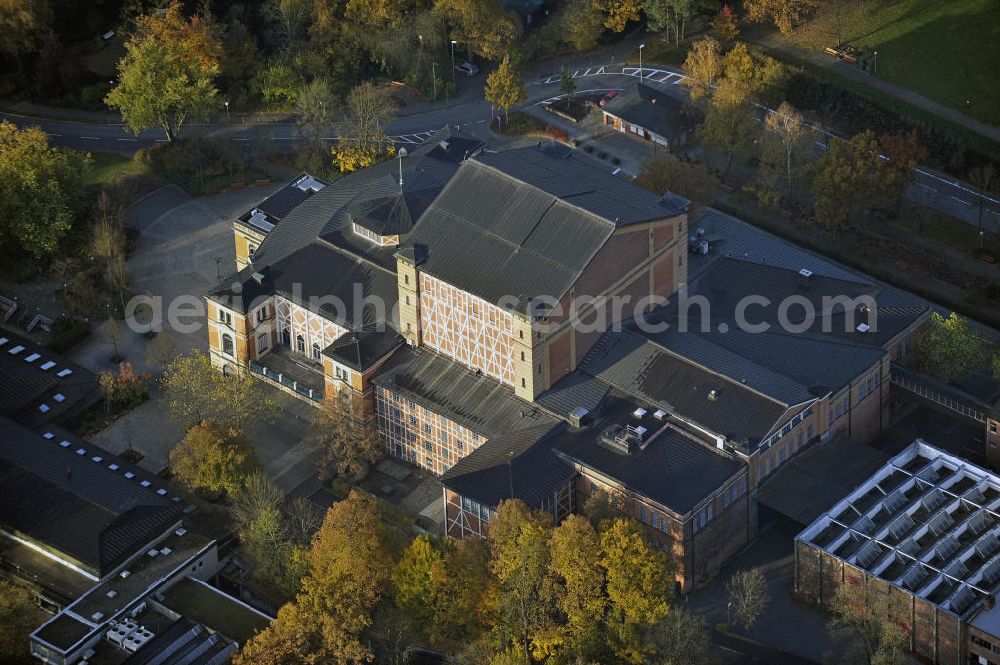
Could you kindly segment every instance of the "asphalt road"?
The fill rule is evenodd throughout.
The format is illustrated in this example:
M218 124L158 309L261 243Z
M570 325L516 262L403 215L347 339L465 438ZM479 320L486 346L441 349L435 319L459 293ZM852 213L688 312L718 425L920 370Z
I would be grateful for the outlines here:
M33 115L34 107L22 113L0 111L0 118L21 126L39 126L51 137L53 144L81 150L132 155L139 149L167 141L161 130L145 130L137 136L128 131L115 113L77 113L87 121L52 117L75 112L55 109ZM482 138L488 138L488 124L493 114L492 106L479 96L484 74L460 83L461 97L403 110L386 129L400 146L420 144L438 129L450 124ZM916 169L916 178L907 195L912 200L974 225L979 225L981 195L970 185L922 167ZM273 152L293 151L296 142L301 140L295 123L286 119L268 123L248 122L246 116L218 117L213 122L189 123L184 126L184 134L228 139L236 143L271 142ZM635 66L593 65L573 69L579 92L595 92L623 88L637 79L682 99L684 74L678 70L654 65L644 66L641 72ZM543 104L559 99L559 75L551 74L536 77L528 85L528 97L524 106ZM1000 199L986 196L983 200L982 223L986 230L1000 233ZM818 143L826 142L834 135L823 127L815 126ZM774 111L760 105L762 114ZM326 140L333 141L338 138L332 134Z

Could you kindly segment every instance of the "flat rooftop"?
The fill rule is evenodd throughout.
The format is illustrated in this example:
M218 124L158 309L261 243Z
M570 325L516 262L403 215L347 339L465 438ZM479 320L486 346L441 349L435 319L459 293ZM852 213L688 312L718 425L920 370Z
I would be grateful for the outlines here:
M211 539L180 527L162 540L127 562L122 569L107 577L34 632L31 638L44 642L61 651L68 652L80 641L94 632L104 630L110 621L139 601L185 562L196 555L212 543Z
M967 618L981 608L980 600L1000 592L1000 476L917 439L798 535L795 540L805 542L960 617Z

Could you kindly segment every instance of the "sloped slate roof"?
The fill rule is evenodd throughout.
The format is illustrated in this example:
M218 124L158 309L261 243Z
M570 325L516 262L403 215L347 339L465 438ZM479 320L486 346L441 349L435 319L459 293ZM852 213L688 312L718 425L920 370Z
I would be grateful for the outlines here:
M471 498L487 506L495 506L508 498L517 498L534 507L538 507L575 476L575 470L555 455L547 434L553 431L553 424L549 422L508 433L491 439L455 464L442 477L442 484L465 497Z
M385 175L350 204L350 220L355 224L383 236L408 234L421 214L425 211L440 190L436 182L420 182L428 180L418 175L415 183L405 182L402 190L395 175Z
M161 479L145 488L139 482L152 477L88 443L71 438L71 445L63 448L58 442L67 437L60 435L47 439L4 418L0 418L0 523L66 553L98 571L107 571L128 557L179 518L181 510L179 505L155 491L164 484ZM133 469L134 479L125 478L124 471ZM119 464L119 470L108 469L109 462ZM74 451L84 448L87 454L79 455Z
M247 313L264 297L271 293L277 293L348 329L353 329L384 323L394 327L394 322L386 319L399 299L395 273L316 240L273 264L264 267L250 266L224 281L208 294L210 298L243 313ZM261 284L253 276L255 272L264 276ZM358 295L370 298L369 303L362 303ZM385 305L380 309L371 300L381 301ZM311 299L317 306L309 307Z
M426 349L407 349L399 351L382 366L374 378L375 384L399 393L417 403L427 407L469 429L490 438L512 431L544 424L553 425L557 421L533 405L515 397L511 389L460 364Z
M402 344L404 340L402 336L392 330L380 331L375 329L346 333L321 352L352 369L363 372L367 371L372 365Z
M664 137L669 137L674 130L681 125L679 115L682 104L681 100L641 83L637 83L606 104L601 110L623 119L632 124L638 125Z
M320 238L334 245L385 267L394 269L393 249L378 246L355 236L350 229L349 205L386 177L398 172L398 160L389 160L348 175L327 185L294 208L281 223L263 241L254 256L254 264L259 267L278 261ZM441 190L458 168L455 153L441 148L440 141L449 141L474 152L482 143L474 138L446 127L403 159L404 182L420 183L420 189Z

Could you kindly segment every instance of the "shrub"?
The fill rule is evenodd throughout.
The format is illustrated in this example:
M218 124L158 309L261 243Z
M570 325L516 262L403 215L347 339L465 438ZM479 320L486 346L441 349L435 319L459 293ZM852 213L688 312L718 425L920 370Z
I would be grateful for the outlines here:
M52 351L62 354L72 348L90 334L90 327L88 323L80 319L64 315L57 318L52 325L51 336L48 345Z

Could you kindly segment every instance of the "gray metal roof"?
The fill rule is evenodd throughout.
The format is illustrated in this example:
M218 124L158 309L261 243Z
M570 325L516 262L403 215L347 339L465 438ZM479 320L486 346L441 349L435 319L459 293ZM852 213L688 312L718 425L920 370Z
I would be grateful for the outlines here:
M618 95L604 106L601 110L664 137L669 137L683 126L681 115L682 100L641 83L637 83Z
M274 263L263 267L250 266L224 281L208 294L213 300L242 313L248 312L270 294L279 294L348 329L358 329L380 324L395 328L398 324L388 316L393 313L398 297L398 289L394 272L317 240ZM259 284L255 273L264 276ZM364 303L358 296L370 298Z
M180 506L158 490L166 488L163 481L93 445L57 428L48 428L45 436L30 431L5 418L0 418L0 523L73 557L98 571L109 570L161 533L180 516Z
M442 476L442 484L463 496L473 499L487 506L495 506L508 498L517 498L536 508L575 477L576 471L569 465L555 456L548 434L553 431L553 422L546 423L514 431L491 439L459 461Z
M765 437L791 405L769 397L733 379L707 369L631 332L608 333L602 347L588 358L581 370L633 397L664 408L670 413L724 436L735 445L745 448Z
M520 429L542 425L553 426L557 421L534 405L515 397L513 391L492 379L477 373L454 361L424 348L416 349L405 348L399 351L380 368L374 379L375 384L396 392L446 417L471 430L489 438Z
M632 413L637 403L629 396L613 390L596 416L593 424L581 430L565 429L554 438L554 446L560 456L583 465L614 479L626 487L658 503L682 516L744 469L741 462L717 450L708 442L700 440L670 424L666 424L646 415L641 423L649 429L644 445L628 454L613 450L599 442L600 436L609 426L637 423Z

